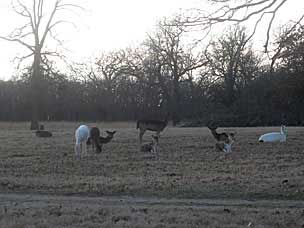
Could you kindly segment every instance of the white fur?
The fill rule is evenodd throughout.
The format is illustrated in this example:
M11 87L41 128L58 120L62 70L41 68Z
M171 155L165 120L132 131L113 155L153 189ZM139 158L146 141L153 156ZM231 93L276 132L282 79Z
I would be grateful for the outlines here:
M224 146L223 150L225 153L229 153L232 152L231 146L232 147L233 142L232 140L229 144L225 143L224 142Z
M234 139L233 138L229 136L229 143L223 142L217 142L217 148L225 153L229 153L232 152L232 144L234 143Z
M75 146L75 154L76 156L80 156L82 154L82 150L84 146L84 150L83 154L86 155L87 155L87 147L86 143L90 135L90 129L89 127L85 125L82 125L78 127L75 132L75 137L76 141Z
M286 141L287 133L286 127L283 125L282 124L280 132L275 132L263 134L261 137L260 135L259 142L284 142Z

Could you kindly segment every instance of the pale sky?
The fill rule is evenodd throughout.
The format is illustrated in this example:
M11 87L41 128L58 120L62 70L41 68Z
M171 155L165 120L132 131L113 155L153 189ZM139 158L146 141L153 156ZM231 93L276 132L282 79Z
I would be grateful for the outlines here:
M88 10L79 14L81 15L74 17L77 28L67 25L58 34L60 39L65 41L65 46L68 50L67 55L75 61L85 61L93 58L103 51L109 51L115 49L124 48L129 46L138 44L146 38L146 33L152 31L157 21L165 16L169 16L179 12L180 10L195 7L203 8L203 0L107 0L72 0L73 4L78 2ZM23 55L27 52L22 46L10 43L0 39L0 79L8 80L14 72L16 64L12 63L14 57ZM9 5L12 0L0 0L0 35L6 35L13 30L18 23L17 16L10 10ZM284 10L276 23L284 23L287 19L295 17L304 11L304 0L290 0L289 5ZM26 2L32 0L21 0ZM261 31L261 38L263 34Z

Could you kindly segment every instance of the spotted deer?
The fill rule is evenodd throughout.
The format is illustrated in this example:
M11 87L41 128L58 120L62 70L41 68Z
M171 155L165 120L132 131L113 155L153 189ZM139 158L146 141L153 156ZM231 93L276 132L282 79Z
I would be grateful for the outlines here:
M157 137L159 138L160 136L160 132L162 132L166 127L168 123L168 120L148 120L144 119L146 120L139 120L138 119L136 128L139 129L139 140L140 146L142 143L142 139L144 134L147 130L150 131L156 132Z
M208 125L207 127L209 128L213 136L216 140L217 141L215 145L218 150L228 153L233 151L232 150L231 148L233 143L234 143L235 139L236 132L232 133L232 132L227 133L225 132L219 133L216 131L217 127L218 126L212 125Z

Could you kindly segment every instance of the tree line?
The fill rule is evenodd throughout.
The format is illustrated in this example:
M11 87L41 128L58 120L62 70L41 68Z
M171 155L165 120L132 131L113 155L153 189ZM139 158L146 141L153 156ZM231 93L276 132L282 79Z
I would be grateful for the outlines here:
M101 54L94 63L73 64L69 73L63 73L54 69L52 61L44 64L36 87L35 94L40 120L95 121L135 120L140 118L171 119L174 124L189 122L194 125L203 125L212 120L216 121L223 126L244 126L277 125L281 123L283 118L290 125L304 125L304 35L304 27L300 24L291 33L289 29L282 29L274 44L274 52L279 49L279 53L274 61L263 59L263 55L255 52L245 29L238 26L230 27L225 34L212 41L205 48L187 43L187 33L185 25L170 26L168 21L161 21L155 33L149 34L142 44L135 48L130 48ZM0 121L21 121L30 120L32 115L31 105L32 99L32 69L28 68L20 77L6 81L0 81Z

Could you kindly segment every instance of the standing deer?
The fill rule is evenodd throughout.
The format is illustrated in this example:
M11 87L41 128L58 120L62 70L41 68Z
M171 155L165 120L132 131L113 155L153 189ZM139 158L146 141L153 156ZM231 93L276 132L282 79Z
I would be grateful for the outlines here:
M99 139L100 137L100 132L98 128L96 127L92 127L90 130L90 135L87 141L87 145L93 144L92 145L93 151L96 146L96 153L100 153L101 151L101 147Z
M140 130L139 136L139 140L140 146L142 143L142 139L144 134L147 130L156 132L156 134L158 137L159 139L160 135L160 131L161 133L166 127L168 123L168 120L163 120L165 121L159 120L138 120L137 122L137 126L136 128Z
M82 125L78 127L75 132L75 137L76 141L75 146L75 154L76 156L80 156L82 154L82 150L84 150L84 155L87 155L87 143L90 136L90 129L89 127L85 125Z

